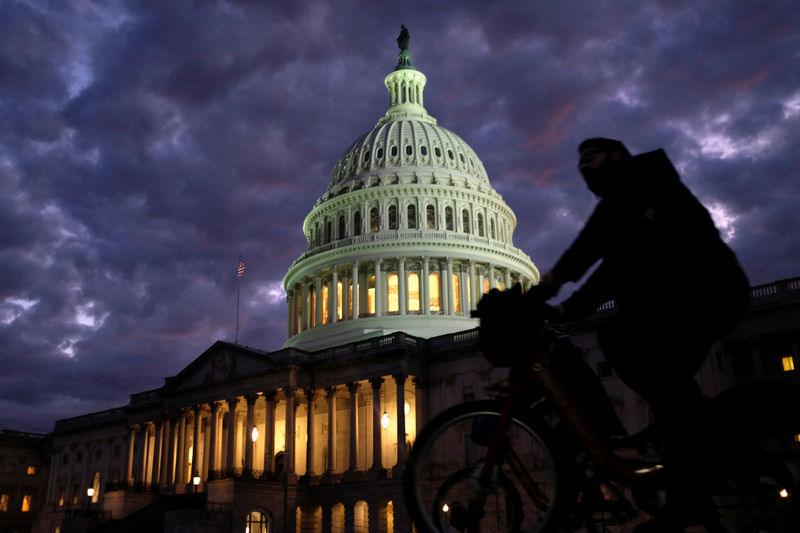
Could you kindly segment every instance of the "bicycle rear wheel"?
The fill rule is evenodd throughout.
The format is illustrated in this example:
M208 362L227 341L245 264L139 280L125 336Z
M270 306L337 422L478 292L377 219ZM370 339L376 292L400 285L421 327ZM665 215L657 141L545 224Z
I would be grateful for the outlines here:
M409 514L420 533L467 531L471 533L544 533L553 529L566 503L561 501L566 495L559 490L566 480L563 463L557 452L548 426L538 420L514 416L507 434L509 446L488 487L481 487L478 478L502 405L499 401L476 400L451 407L433 418L419 434L407 462L404 477L405 499Z

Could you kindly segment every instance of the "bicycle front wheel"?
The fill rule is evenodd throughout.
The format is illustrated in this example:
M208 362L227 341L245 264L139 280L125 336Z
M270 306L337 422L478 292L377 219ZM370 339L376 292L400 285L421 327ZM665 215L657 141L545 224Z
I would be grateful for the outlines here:
M565 495L559 490L565 482L563 463L558 456L549 427L540 421L523 417L514 417L506 434L508 438L501 463L497 465L490 484L485 485L478 479L502 406L498 401L476 400L451 407L433 418L418 435L407 462L404 477L405 499L409 514L420 533L446 533L452 531L467 531L471 533L544 533L555 528Z

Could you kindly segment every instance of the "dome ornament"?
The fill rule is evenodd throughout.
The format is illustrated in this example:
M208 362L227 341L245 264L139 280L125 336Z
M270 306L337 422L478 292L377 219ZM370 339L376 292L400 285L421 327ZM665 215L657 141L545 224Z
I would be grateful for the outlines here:
M412 64L412 57L408 49L409 39L409 33L404 24L401 24L401 30L399 35L396 40L399 48L400 48L400 53L398 56L398 64L395 70L408 69L416 69Z

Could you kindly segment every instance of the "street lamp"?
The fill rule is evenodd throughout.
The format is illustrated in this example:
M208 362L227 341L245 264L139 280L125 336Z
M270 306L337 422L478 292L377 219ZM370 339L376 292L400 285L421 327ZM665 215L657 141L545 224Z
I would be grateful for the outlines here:
M88 489L87 487L87 515L90 511L90 505L95 491L93 487L89 487Z
M390 423L390 419L388 414L385 410L381 418L381 424L384 430L388 429L389 423Z
M198 487L201 481L201 479L199 475L195 475L192 479L192 483L194 487L194 493L197 493Z

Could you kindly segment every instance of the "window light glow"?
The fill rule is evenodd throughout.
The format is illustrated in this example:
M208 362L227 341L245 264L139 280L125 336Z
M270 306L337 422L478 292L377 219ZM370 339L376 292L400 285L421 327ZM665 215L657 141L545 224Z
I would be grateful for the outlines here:
M788 490L784 488L779 491L780 498L788 498L789 496L789 492L787 491Z
M251 434L251 438L253 443L255 443L257 441L259 434L258 428L255 425L252 429Z
M408 401L405 401L404 404L404 415L407 416L410 412L411 407Z
M783 371L791 371L795 370L793 356L786 356L782 358L782 363Z
M442 507L442 511L446 513L449 512L449 506L446 504L445 503Z
M381 424L384 430L388 429L388 428L390 421L388 414L385 410L381 418Z

